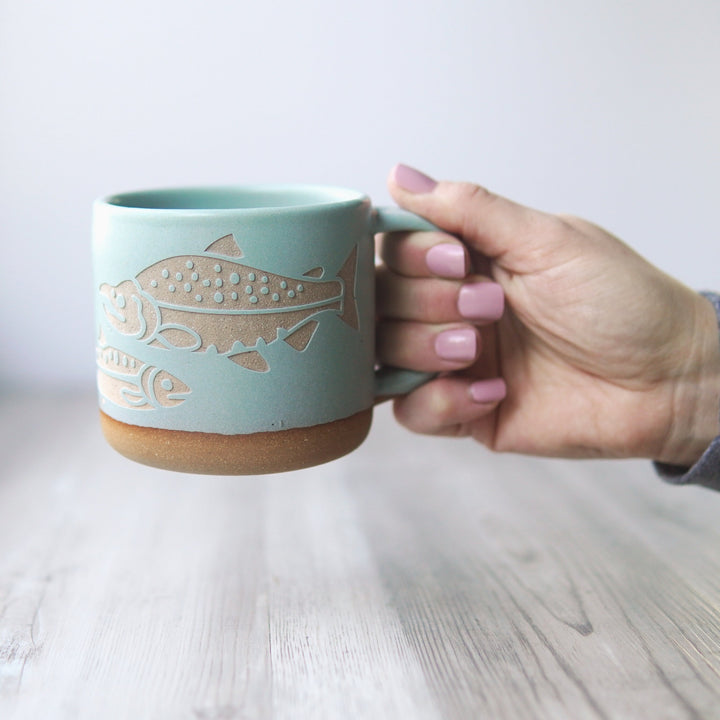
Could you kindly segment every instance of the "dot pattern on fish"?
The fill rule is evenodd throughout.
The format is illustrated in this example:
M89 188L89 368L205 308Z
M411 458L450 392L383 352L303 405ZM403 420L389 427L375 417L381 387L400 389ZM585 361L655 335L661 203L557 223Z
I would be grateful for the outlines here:
M161 262L142 272L138 277L141 286L148 289L159 303L166 305L191 308L202 308L220 312L244 310L252 312L261 311L275 312L285 307L323 301L327 299L323 292L324 288L293 281L283 276L246 269L236 263L222 263L209 258L172 257L173 263ZM342 288L337 283L336 294L340 295Z
M333 309L343 322L355 330L359 327L355 295L357 248L352 249L335 280L318 279L325 273L321 267L313 268L297 279L239 263L242 252L231 234L212 243L202 255L189 255L166 258L141 271L134 280L126 280L115 286L101 285L106 317L116 330L158 347L204 352L212 348L249 370L265 373L269 368L261 353L262 346L281 339L299 352L304 350L313 338L319 322L314 317L321 312Z

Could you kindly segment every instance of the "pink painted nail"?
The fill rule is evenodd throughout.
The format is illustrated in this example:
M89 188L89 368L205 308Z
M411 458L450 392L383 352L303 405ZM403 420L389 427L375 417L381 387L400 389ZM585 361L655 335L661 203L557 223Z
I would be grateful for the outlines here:
M501 401L506 397L507 391L506 385L502 377L493 379L477 381L470 386L470 394L473 401L477 403L493 403Z
M469 328L461 328L442 332L436 337L434 345L436 354L443 360L462 362L470 362L475 359L477 352L477 333L473 330Z
M437 182L428 176L413 168L399 163L394 169L394 179L398 186L409 192L418 194L431 192L437 186Z
M478 282L463 285L459 293L457 306L459 312L463 317L474 320L495 321L501 319L504 308L504 294L501 286L493 282Z
M426 254L426 263L429 270L436 275L447 278L464 278L468 271L467 254L463 246L449 243L441 243L430 248Z

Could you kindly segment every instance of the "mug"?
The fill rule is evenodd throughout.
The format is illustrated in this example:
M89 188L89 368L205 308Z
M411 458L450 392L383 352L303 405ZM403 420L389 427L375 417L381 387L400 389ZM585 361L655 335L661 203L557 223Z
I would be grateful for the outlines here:
M169 470L213 474L257 474L287 471L324 463L342 456L360 446L370 429L373 407L379 398L406 393L432 376L396 368L375 368L374 233L387 231L436 229L425 220L396 208L375 208L364 193L340 188L302 185L260 186L159 189L118 194L96 201L93 216L93 259L96 324L97 381L102 431L112 447L135 461Z

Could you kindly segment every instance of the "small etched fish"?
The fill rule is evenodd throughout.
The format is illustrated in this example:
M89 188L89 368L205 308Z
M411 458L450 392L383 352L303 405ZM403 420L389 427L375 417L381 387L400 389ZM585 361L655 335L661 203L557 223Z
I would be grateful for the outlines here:
M144 410L175 407L185 401L190 392L190 388L180 380L165 370L155 367L105 344L102 335L96 350L98 371L97 376L98 390L105 399L120 407Z
M237 262L244 255L233 235L227 235L212 243L203 254L169 257L143 270L133 280L126 280L115 286L104 284L100 287L106 317L116 330L153 346L203 352L212 349L248 369L265 373L269 368L260 351L264 345L281 339L299 352L307 347L319 324L313 317L322 311L335 310L342 321L354 329L359 328L355 294L357 248L353 248L335 280L322 280L323 268L314 268L299 278L280 275Z

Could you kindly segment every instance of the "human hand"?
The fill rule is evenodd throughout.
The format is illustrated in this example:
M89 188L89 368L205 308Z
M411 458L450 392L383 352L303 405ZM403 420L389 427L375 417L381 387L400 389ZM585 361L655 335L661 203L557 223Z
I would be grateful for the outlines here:
M438 378L395 402L396 419L411 430L432 435L470 436L494 450L563 457L644 457L679 465L693 464L720 430L717 413L720 396L720 348L715 311L706 299L658 270L615 237L582 219L534 211L469 183L437 182L405 166L397 166L389 177L389 190L399 205L428 219L446 233L394 233L380 239L380 253L385 265L378 270L378 357L383 363L442 373Z

